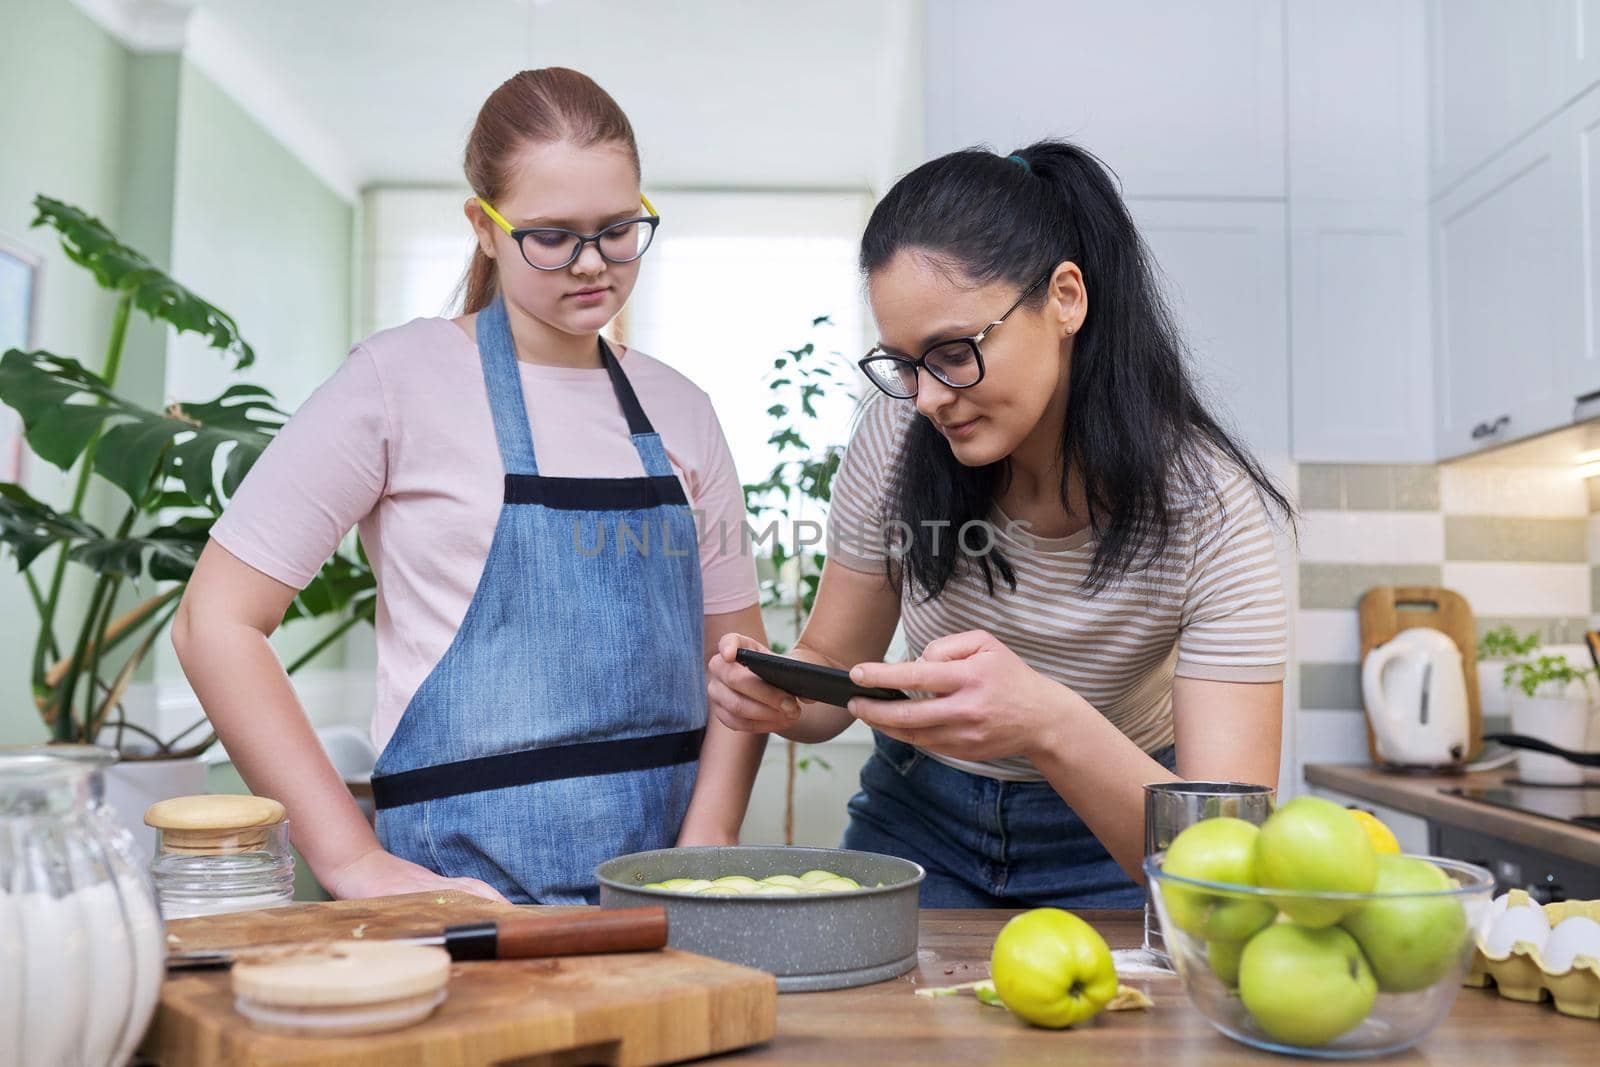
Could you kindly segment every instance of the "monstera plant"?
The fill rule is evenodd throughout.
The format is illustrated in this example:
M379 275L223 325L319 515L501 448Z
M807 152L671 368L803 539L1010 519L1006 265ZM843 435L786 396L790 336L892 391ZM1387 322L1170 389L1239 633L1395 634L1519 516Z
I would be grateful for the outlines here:
M55 741L123 744L129 734L143 736L129 756L177 757L197 754L215 741L199 721L175 737L160 738L125 717L124 700L139 668L172 616L212 525L238 484L287 418L269 391L256 385L236 383L210 401L173 401L160 411L136 404L117 392L127 327L135 311L180 333L198 333L238 370L250 366L255 356L230 316L203 300L118 239L99 220L66 203L39 195L33 225L57 230L65 254L117 296L108 344L98 372L77 359L44 351L9 350L0 357L0 400L20 414L29 448L40 460L76 474L69 502L60 510L36 498L16 483L0 483L0 547L14 557L39 620L29 677L33 701ZM325 617L329 631L287 668L292 673L374 612L373 576L359 548L334 555L290 607L285 619ZM113 521L99 526L84 514L91 484L97 478L114 488ZM63 596L69 568L85 570L90 578L87 602Z

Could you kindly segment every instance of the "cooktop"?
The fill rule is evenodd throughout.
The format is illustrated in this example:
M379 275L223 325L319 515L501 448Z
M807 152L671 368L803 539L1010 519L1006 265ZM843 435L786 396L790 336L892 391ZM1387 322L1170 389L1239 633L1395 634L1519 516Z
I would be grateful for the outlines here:
M1600 831L1600 783L1571 787L1554 787L1508 783L1502 785L1483 787L1445 787L1440 792L1492 805L1570 823Z

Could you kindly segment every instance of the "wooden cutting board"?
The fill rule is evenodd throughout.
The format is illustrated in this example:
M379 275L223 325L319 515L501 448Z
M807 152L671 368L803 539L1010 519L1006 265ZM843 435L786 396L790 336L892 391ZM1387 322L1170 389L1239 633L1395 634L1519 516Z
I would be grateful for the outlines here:
M1403 630L1418 627L1428 627L1441 631L1451 638L1461 652L1468 709L1469 761L1481 754L1483 729L1477 668L1476 635L1472 609L1464 596L1451 590L1434 586L1382 587L1369 589L1359 600L1360 654L1363 664L1368 653ZM1366 724L1369 755L1374 765L1379 763L1375 738L1369 719Z
M256 1031L234 1010L228 972L177 973L164 983L159 1009L141 1051L162 1067L208 1067L219 1064L282 1067L454 1067L659 1064L696 1058L770 1040L776 1030L776 985L770 974L668 948L657 952L518 961L463 962L453 965L447 999L428 1020L402 1030L344 1038L287 1037ZM169 951L179 952L356 937L371 938L440 932L447 925L487 920L518 909L454 891L314 904L169 922Z

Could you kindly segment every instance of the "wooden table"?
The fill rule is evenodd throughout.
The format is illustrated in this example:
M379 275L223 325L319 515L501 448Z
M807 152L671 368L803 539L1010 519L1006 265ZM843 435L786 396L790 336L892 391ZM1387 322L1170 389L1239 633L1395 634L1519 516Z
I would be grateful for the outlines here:
M701 1063L887 1067L900 1064L1099 1065L1214 1065L1253 1062L1284 1064L1296 1061L1242 1045L1218 1033L1189 1003L1176 976L1127 980L1153 997L1153 1010L1101 1013L1086 1029L1049 1031L1031 1028L1006 1012L982 1005L969 996L930 999L913 995L915 988L970 982L986 977L992 940L1011 911L923 911L919 968L900 979L854 990L779 996L778 1037L766 1045ZM1600 1063L1600 1022L1562 1016L1549 1005L1505 1001L1492 990L1462 988L1451 1016L1416 1048L1381 1060L1383 1064L1491 1065L1495 1067L1552 1067ZM1137 911L1080 911L1114 948L1132 948L1142 941L1142 917Z

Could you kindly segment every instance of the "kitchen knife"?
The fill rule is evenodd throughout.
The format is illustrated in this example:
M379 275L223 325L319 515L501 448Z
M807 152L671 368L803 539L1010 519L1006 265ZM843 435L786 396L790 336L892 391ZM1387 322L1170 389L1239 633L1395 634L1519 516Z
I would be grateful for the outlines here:
M440 934L382 939L398 943L442 946L458 961L535 958L658 950L667 944L667 912L660 906L593 911L581 914L511 916L490 921L449 926ZM271 945L238 949L174 953L167 956L167 971L227 969L240 954L269 953L289 946Z

